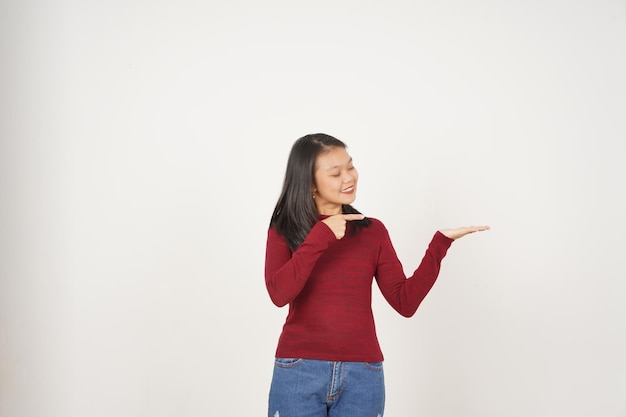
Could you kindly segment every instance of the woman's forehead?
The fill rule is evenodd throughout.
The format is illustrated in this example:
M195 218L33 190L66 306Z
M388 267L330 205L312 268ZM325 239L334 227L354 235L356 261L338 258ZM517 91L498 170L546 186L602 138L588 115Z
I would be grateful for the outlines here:
M334 147L329 151L319 155L316 161L316 167L323 169L332 169L342 167L349 164L352 160L351 156L347 153L346 149L338 147Z

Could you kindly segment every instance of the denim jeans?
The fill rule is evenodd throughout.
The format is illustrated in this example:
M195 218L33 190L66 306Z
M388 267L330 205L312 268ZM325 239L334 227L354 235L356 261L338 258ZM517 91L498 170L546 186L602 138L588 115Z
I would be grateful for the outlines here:
M269 397L268 417L383 417L385 396L383 362L370 363L364 362L339 362L290 358L276 358Z

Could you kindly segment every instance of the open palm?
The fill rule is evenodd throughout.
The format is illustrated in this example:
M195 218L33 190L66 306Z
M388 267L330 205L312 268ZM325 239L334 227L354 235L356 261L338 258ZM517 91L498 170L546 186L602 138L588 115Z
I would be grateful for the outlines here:
M472 233L488 230L491 228L488 226L467 226L465 227L461 227L453 229L445 229L439 231L449 238L455 240Z

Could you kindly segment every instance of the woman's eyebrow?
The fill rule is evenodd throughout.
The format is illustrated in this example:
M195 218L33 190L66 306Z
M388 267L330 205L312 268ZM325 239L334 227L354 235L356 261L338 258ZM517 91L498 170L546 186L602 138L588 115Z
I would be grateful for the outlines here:
M343 165L337 165L329 167L328 166L327 170L330 170L342 167ZM350 157L350 158L346 164L343 164L346 165L347 165L351 163L352 161L352 157Z

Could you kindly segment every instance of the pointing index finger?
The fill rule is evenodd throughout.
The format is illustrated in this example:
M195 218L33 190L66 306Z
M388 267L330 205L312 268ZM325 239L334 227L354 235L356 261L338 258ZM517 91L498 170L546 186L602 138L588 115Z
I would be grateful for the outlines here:
M362 220L366 217L362 214L344 214L343 216L344 220L348 221L361 220Z

